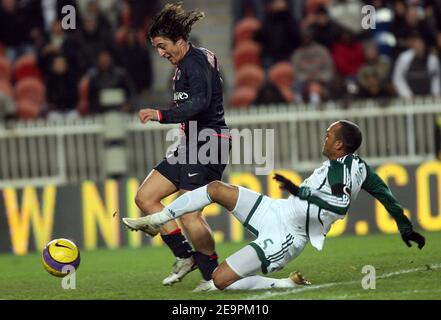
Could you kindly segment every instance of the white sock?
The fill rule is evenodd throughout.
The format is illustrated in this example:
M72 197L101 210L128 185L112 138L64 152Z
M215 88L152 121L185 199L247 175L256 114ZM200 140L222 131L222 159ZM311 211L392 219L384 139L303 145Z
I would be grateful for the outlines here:
M196 189L185 193L168 205L164 207L163 211L151 215L151 222L161 225L169 221L177 218L187 213L198 211L202 209L213 202L210 198L208 194L207 185Z
M235 282L229 286L224 289L227 290L256 290L278 288L292 288L296 286L289 278L278 279L260 276L258 274L253 276L245 277Z

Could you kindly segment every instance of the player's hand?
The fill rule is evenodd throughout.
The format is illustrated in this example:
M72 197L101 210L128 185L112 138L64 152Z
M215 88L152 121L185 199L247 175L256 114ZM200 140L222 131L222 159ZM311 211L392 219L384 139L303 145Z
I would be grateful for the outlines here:
M275 173L273 179L279 182L280 184L280 188L283 189L287 190L290 193L295 196L297 196L300 188L291 181L282 175Z
M156 110L148 108L144 109L141 109L139 112L139 118L142 123L146 123L149 121L159 121L158 112L157 110Z
M410 233L402 235L402 238L408 247L411 247L412 245L410 241L416 242L418 244L418 248L421 249L424 247L425 243L425 238L417 232L414 231L410 232Z

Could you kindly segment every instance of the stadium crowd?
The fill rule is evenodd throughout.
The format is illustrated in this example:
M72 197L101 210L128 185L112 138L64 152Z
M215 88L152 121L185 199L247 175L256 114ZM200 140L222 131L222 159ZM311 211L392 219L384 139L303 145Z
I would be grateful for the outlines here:
M90 0L0 0L0 104L4 117L27 119L39 117L55 118L62 116L73 117L118 109L129 112L134 99L140 99L151 86L153 76L149 50L146 45L145 34L151 18L160 7L160 1L126 0L108 0L104 1ZM67 19L69 11L62 12L62 7L71 5L75 8L75 29L63 28L62 22L65 17L67 25L72 22Z
M227 104L234 108L273 103L306 103L315 107L328 100L380 99L385 102L397 96L410 101L417 96L431 96L436 99L440 97L441 13L441 1L403 0L386 1L336 0L231 0L234 21L232 59L235 70L235 83ZM145 37L151 18L161 6L162 1L124 0L0 0L0 120L7 118L30 119L39 117L56 118L61 116L74 117L112 110L133 111L134 101L143 101L154 80L152 62ZM71 4L76 10L76 26L74 30L63 28L61 7ZM365 4L375 7L375 15L368 17L362 9ZM367 27L362 26L362 21L367 22Z
M244 0L237 2L235 7L234 48L233 58L236 71L236 86L232 98L232 105L245 106L273 103L304 102L314 107L327 100L340 100L346 103L358 99L375 99L386 105L390 98L399 97L411 101L417 96L431 96L436 99L440 97L441 11L441 1L401 0L388 1L378 0L367 1L351 0L301 0L297 1L279 0ZM369 17L370 8L375 8L375 14ZM369 10L362 8L370 4Z

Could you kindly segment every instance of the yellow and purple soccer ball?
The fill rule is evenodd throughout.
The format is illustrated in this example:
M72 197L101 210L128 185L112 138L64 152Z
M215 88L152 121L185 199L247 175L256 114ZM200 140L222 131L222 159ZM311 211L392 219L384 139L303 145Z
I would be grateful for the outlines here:
M69 265L76 270L79 266L80 262L80 252L78 248L74 242L70 240L62 238L58 238L60 239L55 239L49 242L45 247L42 254L42 259L44 268L51 274L58 277L63 277L69 274L69 269L72 270L71 268L64 268Z

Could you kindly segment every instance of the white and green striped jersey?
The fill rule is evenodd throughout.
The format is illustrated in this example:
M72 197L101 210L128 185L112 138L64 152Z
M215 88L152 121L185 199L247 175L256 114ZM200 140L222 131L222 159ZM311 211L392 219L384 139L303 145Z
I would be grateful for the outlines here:
M322 166L316 169L311 176L304 180L300 187L309 189L310 193L308 201L313 203L325 210L328 210L338 214L345 214L349 208L351 200L356 200L362 186L368 175L368 168L365 162L361 160L358 156L351 154L335 160L328 160L324 162Z
M316 169L311 176L304 180L299 189L298 198L307 202L294 204L304 206L306 211L307 231L314 234L309 234L312 244L318 248L323 246L324 237L329 230L333 222L344 217L348 210L352 201L356 199L361 189L365 190L382 203L391 216L394 218L397 223L399 230L402 234L412 231L412 225L403 212L402 208L382 179L358 156L354 154L349 154L336 160L329 160L324 162L322 166Z

